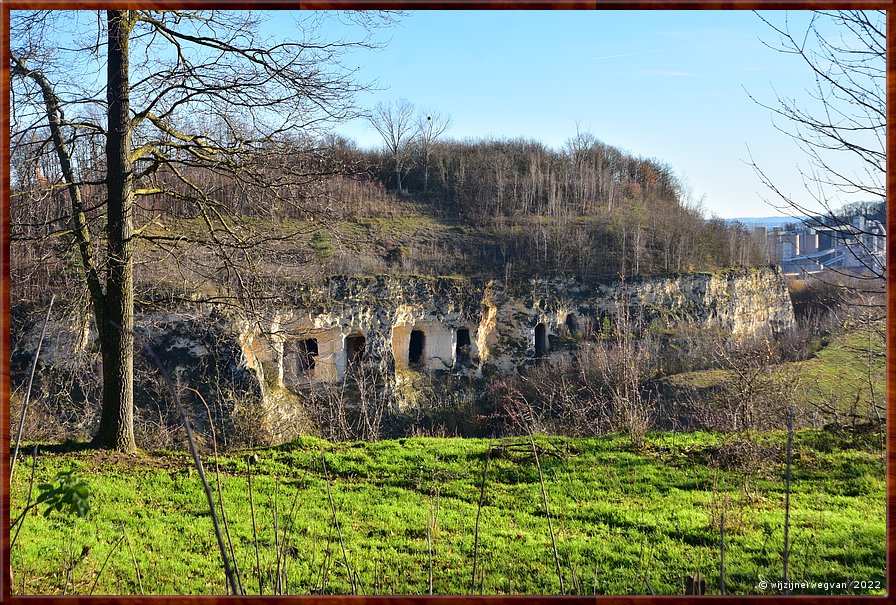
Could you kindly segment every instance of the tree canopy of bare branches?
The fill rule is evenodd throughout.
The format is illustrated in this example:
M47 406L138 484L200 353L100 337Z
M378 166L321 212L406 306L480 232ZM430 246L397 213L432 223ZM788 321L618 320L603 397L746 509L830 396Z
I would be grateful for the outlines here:
M394 165L396 188L400 193L402 173L408 160L412 146L419 132L415 117L415 110L413 104L403 99L396 102L385 103L378 103L369 116L368 120L381 136Z
M424 181L423 186L424 195L428 191L429 173L429 162L433 147L438 138L450 128L452 122L450 114L444 114L433 109L425 109L418 116L418 142L423 158Z
M875 235L860 228L856 230L842 210L848 202L862 195L867 203L885 199L886 149L886 64L885 11L814 11L807 25L795 28L786 15L775 19L759 16L777 38L767 44L776 51L793 56L813 74L814 84L803 101L776 94L774 103L755 101L772 112L778 128L797 143L806 161L800 169L804 185L803 192L796 194L783 191L761 167L761 160L750 159L762 183L771 191L773 205L794 215L814 217L825 226L836 228L862 248L863 236ZM882 267L877 263L870 262L865 265L873 280L881 281L884 277Z
M183 245L205 250L206 266L195 263L193 268L234 289L236 299L251 293L252 249L265 241L267 233L254 233L240 220L246 204L265 204L274 215L283 206L310 213L303 203L310 188L329 170L321 140L330 125L357 115L352 95L362 88L339 60L351 48L372 45L367 34L358 42L323 40L317 33L318 13L299 18L293 23L298 40L273 40L263 33L264 14L238 11L197 11L114 10L104 11L12 11L11 16L11 143L16 171L13 181L21 208L14 211L13 237L55 237L75 249L98 333L103 363L103 412L94 445L133 452L134 265L138 242L174 264L184 259ZM198 228L186 236L160 221L156 209L173 205ZM362 27L380 25L375 16L361 15Z

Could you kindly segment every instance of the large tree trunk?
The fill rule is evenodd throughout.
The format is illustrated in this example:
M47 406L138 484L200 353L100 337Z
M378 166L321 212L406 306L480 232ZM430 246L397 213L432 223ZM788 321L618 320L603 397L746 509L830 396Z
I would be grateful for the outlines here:
M133 179L131 153L131 123L129 102L128 43L131 25L128 11L107 11L108 25L108 130L106 147L108 204L106 230L108 257L105 305L100 333L100 342L103 366L103 401L100 428L94 439L94 445L130 452L136 451L133 429L133 413L134 301L132 267L133 245Z

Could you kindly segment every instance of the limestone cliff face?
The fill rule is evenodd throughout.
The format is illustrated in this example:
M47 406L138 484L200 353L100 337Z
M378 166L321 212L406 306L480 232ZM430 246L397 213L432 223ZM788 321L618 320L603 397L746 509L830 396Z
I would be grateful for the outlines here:
M601 307L611 313L613 300L622 297L634 308L641 308L648 319L657 318L679 322L693 322L704 326L728 331L736 338L762 337L780 333L792 327L794 323L792 304L783 278L777 269L765 269L730 271L712 274L694 274L660 278L649 278L603 285L599 289L598 296L602 302Z
M241 329L241 342L248 366L266 372L267 379L277 384L298 387L312 382L342 380L353 366L377 365L380 369L400 374L405 369L448 371L468 375L480 375L485 368L507 372L533 358L550 355L555 341L574 339L608 321L612 322L623 308L645 324L660 322L664 327L689 324L728 333L736 339L770 336L790 328L795 320L786 286L779 272L772 268L606 281L588 287L573 280L533 280L525 284L505 284L498 281L476 282L463 279L383 276L372 278L331 277L324 285L297 288L273 314L269 330Z
M342 381L354 372L370 369L392 378L405 394L418 372L445 372L474 377L490 372L509 372L536 359L573 351L577 340L616 321L623 310L646 326L658 322L666 328L687 325L718 331L737 339L771 336L789 329L795 321L785 282L777 270L771 268L605 281L586 286L573 280L540 280L511 284L466 279L384 276L366 278L332 277L318 285L298 285L250 318L208 306L137 313L138 340L153 350L170 371L208 396L222 429L237 427L240 414L255 424L269 426L270 441L287 439L301 411L293 395L313 384ZM75 341L82 340L78 321L57 320L50 330L59 336L42 352L42 365L63 367L70 362ZM16 336L12 360L14 378L26 371L40 328L32 325ZM79 355L97 358L93 333ZM160 390L141 388L158 408ZM207 410L197 407L200 424Z
M273 311L270 326L261 330L258 323L241 325L240 338L248 368L261 368L267 379L280 385L296 386L312 382L342 380L354 364L373 365L393 371L413 366L433 370L449 370L454 366L457 331L469 326L480 313L482 289L466 280L447 278L432 279L383 276L361 279L336 276L322 285L297 288Z
M258 375L246 367L243 351L234 335L233 321L212 307L164 310L143 310L136 313L135 338L136 342L134 390L135 404L139 409L137 424L138 434L142 424L180 427L182 422L180 412L172 397L172 386L162 378L161 369L177 383L179 396L198 434L204 438L211 435L211 423L215 425L220 445L226 446L234 431L234 423L241 415L258 416L245 407L248 402L256 406L265 399ZM32 397L43 399L60 418L77 419L77 428L88 434L95 430L98 423L101 392L101 363L96 329L84 331L79 318L56 315L47 324L47 335L40 353ZM40 334L42 321L16 327L10 367L14 384L25 384Z

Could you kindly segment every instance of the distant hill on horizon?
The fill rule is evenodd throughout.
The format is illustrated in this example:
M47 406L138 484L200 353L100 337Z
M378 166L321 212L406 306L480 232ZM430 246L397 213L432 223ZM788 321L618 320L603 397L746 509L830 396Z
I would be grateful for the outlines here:
M771 217L745 217L727 218L723 219L726 224L730 225L737 222L741 223L748 227L757 227L762 226L768 229L776 227L782 227L786 224L800 222L809 217L776 216Z

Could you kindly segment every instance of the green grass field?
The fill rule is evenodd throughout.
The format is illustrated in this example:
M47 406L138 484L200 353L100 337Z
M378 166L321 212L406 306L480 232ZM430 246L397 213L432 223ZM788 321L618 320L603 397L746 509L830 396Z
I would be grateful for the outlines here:
M252 480L263 594L274 591L279 544L283 593L428 594L431 564L434 594L548 594L565 593L630 594L683 594L686 575L700 573L707 579L707 593L720 592L720 516L725 515L725 577L729 594L769 594L758 583L782 578L785 489L782 434L765 434L747 448L730 435L656 433L643 450L633 450L623 436L591 439L536 438L549 513L545 509L539 472L530 442L419 438L371 443L330 443L310 438L258 452ZM57 472L73 469L91 485L91 510L84 519L55 512L45 519L39 506L27 515L11 554L14 593L95 593L198 594L225 593L225 578L202 486L188 454L164 452L131 456L77 449L65 452L43 451L36 456L35 484L51 481ZM795 441L790 519L790 571L791 580L880 582L880 589L800 590L826 594L882 592L885 570L884 455L863 436L844 437L817 431L799 431ZM220 459L224 507L243 586L250 595L259 591L245 455L232 453ZM12 486L12 518L24 508L32 465L29 447L24 448ZM476 523L487 449L491 449L476 547ZM206 469L214 491L214 463L205 456Z

